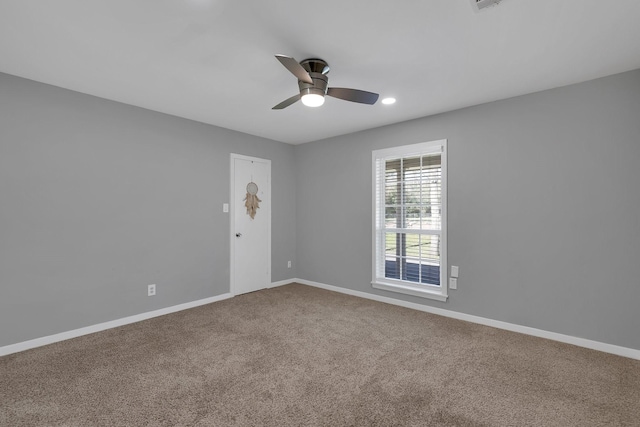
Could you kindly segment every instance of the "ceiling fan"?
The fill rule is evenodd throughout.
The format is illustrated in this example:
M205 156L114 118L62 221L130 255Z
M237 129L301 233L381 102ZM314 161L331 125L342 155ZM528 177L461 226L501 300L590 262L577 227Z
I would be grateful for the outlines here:
M330 68L325 60L319 59L307 59L299 63L294 58L284 55L275 55L278 60L298 79L298 84L300 93L293 96L276 105L271 109L280 110L285 108L300 100L305 105L311 107L317 107L323 105L325 96L326 95L348 101L371 105L375 104L379 96L378 94L370 92L355 89L328 87L328 75Z

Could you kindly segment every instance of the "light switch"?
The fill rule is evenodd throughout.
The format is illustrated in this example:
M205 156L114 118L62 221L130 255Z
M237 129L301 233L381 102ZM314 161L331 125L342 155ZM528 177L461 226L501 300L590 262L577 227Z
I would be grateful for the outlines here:
M223 211L224 213L228 213L229 211L229 205L228 203L224 203L223 206Z
M457 289L457 278L450 278L449 281L449 288L452 289Z
M457 266L451 266L451 277L455 278L459 277L459 267Z

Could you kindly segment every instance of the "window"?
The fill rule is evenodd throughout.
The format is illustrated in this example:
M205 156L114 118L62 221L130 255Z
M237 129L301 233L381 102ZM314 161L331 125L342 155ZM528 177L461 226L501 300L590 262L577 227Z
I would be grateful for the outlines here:
M374 216L373 245L373 287L413 295L446 301L447 297L446 274L447 270L446 257L446 140L430 142L373 151L373 186L374 190L373 205Z

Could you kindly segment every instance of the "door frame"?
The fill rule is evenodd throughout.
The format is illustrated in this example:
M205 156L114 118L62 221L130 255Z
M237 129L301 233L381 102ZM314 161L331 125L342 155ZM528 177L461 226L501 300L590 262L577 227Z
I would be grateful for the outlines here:
M229 192L230 207L229 211L230 217L229 240L230 238L230 284L229 291L232 296L236 296L235 269L235 244L236 240L235 231L235 215L236 211L235 194L235 159L264 163L268 164L268 182L266 186L270 200L268 205L269 209L267 213L268 217L267 226L268 252L267 256L268 274L267 286L271 285L272 269L271 263L272 255L271 226L272 222L271 218L272 212L272 202L273 198L272 194L271 177L271 160L232 153L230 155L230 194Z

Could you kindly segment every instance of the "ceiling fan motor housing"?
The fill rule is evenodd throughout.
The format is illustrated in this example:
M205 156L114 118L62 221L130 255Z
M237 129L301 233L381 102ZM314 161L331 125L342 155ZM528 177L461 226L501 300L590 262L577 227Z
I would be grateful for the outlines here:
M298 81L301 96L308 94L316 94L324 96L327 91L328 79L326 75L320 73L310 72L309 74L313 81L313 85L302 81Z
M303 81L298 81L301 96L308 94L317 94L322 96L326 95L328 83L328 76L326 75L330 70L330 68L324 59L307 59L299 63L309 74L313 81L313 85Z
M317 73L326 74L330 71L330 67L329 67L327 62L321 59L315 58L311 58L303 60L300 64L307 72L312 73Z

